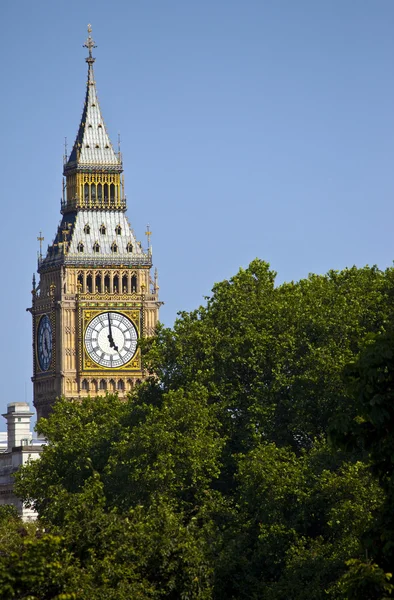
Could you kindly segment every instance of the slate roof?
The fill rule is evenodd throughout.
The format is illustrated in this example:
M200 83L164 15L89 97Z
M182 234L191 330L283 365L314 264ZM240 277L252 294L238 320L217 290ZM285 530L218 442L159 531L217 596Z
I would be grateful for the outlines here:
M133 248L133 255L142 255L143 253L140 246L137 242L124 213L119 211L110 211L82 211L78 212L74 227L71 242L68 251L68 256L75 255L79 257L86 256L91 256L97 258L101 255L126 255L129 259L131 254L127 249L129 243ZM94 243L99 243L100 249L98 253L93 250ZM78 251L78 246L81 242L84 246L83 253ZM113 243L117 245L117 254L112 251ZM105 228L105 234L99 232L103 225ZM120 233L116 234L116 228L120 225ZM89 226L89 233L86 233L86 226Z
M58 228L57 234L52 244L48 245L48 251L45 258L39 260L39 272L58 264L65 264L85 266L101 265L152 266L152 255L150 250L144 252L139 241L137 241L124 212L107 210L99 211L92 210L65 214ZM68 231L66 249L63 243L64 238L63 231ZM100 246L98 252L93 249L96 243ZM83 244L83 249L79 250L79 244ZM131 243L132 251L127 250ZM105 226L105 233L100 229ZM116 244L116 252L112 247ZM115 230L120 227L119 233Z
M105 167L111 170L122 171L122 163L120 158L115 152L106 129L99 105L94 77L93 64L94 59L89 60L87 87L84 107L77 136L71 153L68 161L65 166L65 172L71 169L79 168L83 169L87 167L96 167L100 168Z

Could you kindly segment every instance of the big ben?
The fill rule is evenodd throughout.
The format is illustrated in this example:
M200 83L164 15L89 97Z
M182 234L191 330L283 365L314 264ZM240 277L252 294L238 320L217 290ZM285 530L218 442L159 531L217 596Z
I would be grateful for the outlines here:
M122 158L119 152L115 152L105 126L98 100L93 68L95 60L92 53L95 46L89 25L86 44L88 72L84 107L76 139L70 154L64 161L64 193L61 202L61 220L54 239L44 255L40 252L38 263L39 282L33 281L31 314L33 318L33 370L34 402L38 418L48 415L56 398L62 396L72 399L114 392L124 397L144 376L138 339L154 334L160 303L158 297L157 270L152 278L152 254L148 236L148 248L145 252L134 234L126 215Z

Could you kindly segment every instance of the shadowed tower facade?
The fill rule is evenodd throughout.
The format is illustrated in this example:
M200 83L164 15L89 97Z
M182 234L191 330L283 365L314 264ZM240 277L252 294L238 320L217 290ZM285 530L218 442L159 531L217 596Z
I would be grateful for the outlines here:
M138 338L153 335L158 318L159 305L157 271L152 279L152 254L149 240L150 232L148 227L148 248L145 252L137 240L126 216L122 159L119 151L115 152L107 132L98 101L93 67L95 60L92 55L94 44L89 26L86 44L88 72L85 102L77 136L69 158L65 157L64 172L64 192L61 204L62 218L53 242L49 245L45 256L40 252L38 263L39 284L33 276L32 304L34 372L33 376L34 400L38 418L47 416L56 397L76 398L117 391L120 396L126 395L143 376Z

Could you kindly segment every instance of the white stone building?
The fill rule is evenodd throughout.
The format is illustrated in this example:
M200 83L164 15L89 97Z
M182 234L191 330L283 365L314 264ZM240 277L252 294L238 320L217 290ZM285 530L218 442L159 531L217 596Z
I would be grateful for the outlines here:
M7 405L7 413L2 415L7 421L7 432L0 432L0 505L14 505L22 519L26 521L35 519L37 515L32 509L25 507L20 499L16 497L13 491L14 484L14 480L13 476L19 468L30 460L38 459L45 441L41 439L34 439L31 430L31 418L34 413L30 411L29 404L24 402L15 402Z

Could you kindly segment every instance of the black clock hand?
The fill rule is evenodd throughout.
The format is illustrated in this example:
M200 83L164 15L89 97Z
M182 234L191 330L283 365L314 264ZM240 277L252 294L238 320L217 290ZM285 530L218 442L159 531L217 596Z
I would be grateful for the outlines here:
M110 346L111 348L114 347L114 343L112 334L112 330L110 317L110 313L108 313L108 321L109 331L109 335L107 336L110 343Z
M108 312L109 333L108 337L107 335L110 345L110 347L114 349L116 351L118 351L118 347L115 345L112 334L112 329L110 317L110 315Z
M44 338L44 348L47 353L49 353L48 348L48 344L45 336Z

